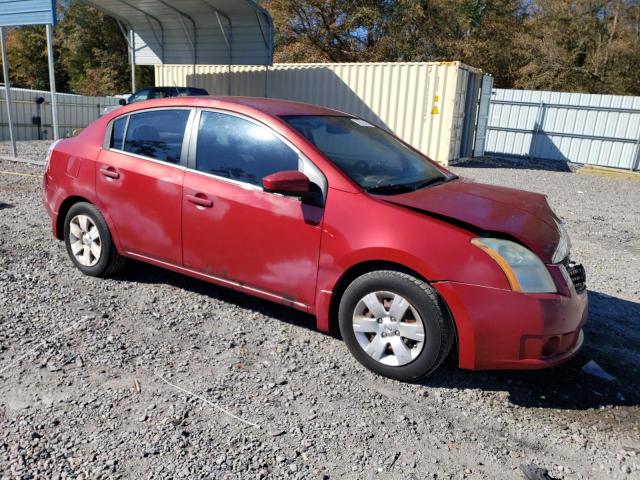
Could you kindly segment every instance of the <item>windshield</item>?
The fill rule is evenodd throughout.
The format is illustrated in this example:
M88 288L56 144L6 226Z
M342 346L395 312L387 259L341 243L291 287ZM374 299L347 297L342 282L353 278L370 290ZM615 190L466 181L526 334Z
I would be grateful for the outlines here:
M283 119L312 143L354 181L369 192L379 194L391 194L411 191L444 182L458 177L444 170L439 168L425 157L411 149L387 132L361 119L342 116L284 116Z

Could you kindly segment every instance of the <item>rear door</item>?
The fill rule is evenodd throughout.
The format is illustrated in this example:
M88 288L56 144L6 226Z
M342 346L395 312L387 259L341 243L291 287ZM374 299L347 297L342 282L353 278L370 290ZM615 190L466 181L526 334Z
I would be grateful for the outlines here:
M189 268L287 299L298 306L309 306L314 304L323 207L305 204L298 198L265 192L262 188L262 177L278 171L300 169L326 193L326 181L321 172L288 143L267 127L245 117L217 111L202 111L200 117L194 121L194 136L191 140L190 164L185 176L183 199L183 237L184 265Z
M182 187L184 178L186 151L185 132L192 110L177 108L164 109L151 109L120 117L112 123L108 148L102 150L97 163L96 176L96 191L113 222L123 249L129 254L146 258L150 258L177 265L182 264L181 215Z

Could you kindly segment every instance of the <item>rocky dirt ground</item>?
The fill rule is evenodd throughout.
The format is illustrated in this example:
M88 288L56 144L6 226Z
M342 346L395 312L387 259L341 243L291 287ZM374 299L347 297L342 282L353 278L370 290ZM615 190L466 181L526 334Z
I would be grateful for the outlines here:
M453 168L457 173L481 181L543 192L566 222L573 241L573 257L587 267L591 304L585 345L576 358L561 367L539 372L473 372L458 370L453 359L421 385L403 384L373 375L354 361L341 340L315 331L311 316L139 263L130 263L123 273L106 281L81 275L68 260L63 244L53 239L41 199L41 167L0 160L0 478L239 478L523 479L520 464L534 464L547 469L552 479L640 479L640 179L587 174L540 165L528 168L507 162L485 161ZM47 143L20 143L21 155L42 161ZM581 371L591 359L616 378L607 381ZM218 406L259 428L225 414ZM199 395L198 399L175 386Z

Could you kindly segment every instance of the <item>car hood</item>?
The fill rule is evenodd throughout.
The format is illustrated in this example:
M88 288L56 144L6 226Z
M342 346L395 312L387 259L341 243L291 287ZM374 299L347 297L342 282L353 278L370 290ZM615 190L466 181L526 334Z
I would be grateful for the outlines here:
M377 197L389 203L399 205L449 220L455 221L488 233L496 233L513 237L533 251L546 263L550 263L559 240L559 232L556 222L557 218L551 209L544 195L514 189L483 184L460 178L445 183L402 194Z

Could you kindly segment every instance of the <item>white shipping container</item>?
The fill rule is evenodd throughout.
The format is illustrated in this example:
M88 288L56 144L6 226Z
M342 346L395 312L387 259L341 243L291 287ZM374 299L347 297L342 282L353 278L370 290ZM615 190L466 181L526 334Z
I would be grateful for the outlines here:
M254 66L197 65L195 75L191 65L155 65L156 86L195 86L205 88L213 95L232 95L277 98L313 103L346 112L365 119L394 133L415 148L445 165L460 160L461 144L464 138L465 118L468 114L473 120L465 123L473 129L475 125L476 101L467 102L467 95L477 96L476 86L480 85L481 71L458 62L424 62L420 63L331 63L309 64L276 64L270 67ZM472 131L467 133L466 138L473 135Z

